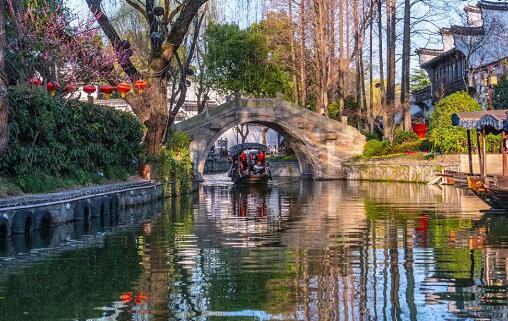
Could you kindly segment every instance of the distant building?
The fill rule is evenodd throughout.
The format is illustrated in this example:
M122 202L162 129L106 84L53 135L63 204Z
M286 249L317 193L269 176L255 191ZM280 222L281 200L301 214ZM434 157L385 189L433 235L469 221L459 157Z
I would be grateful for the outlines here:
M492 76L501 76L508 72L508 1L479 1L476 6L468 6L464 8L467 20L466 26L459 26L455 25L448 28L442 28L440 32L442 39L442 49L421 48L417 50L421 66L429 75L432 85L413 94L413 102L425 111L430 109L435 101L450 94L462 90L466 90L475 96L483 104L486 100L486 95Z

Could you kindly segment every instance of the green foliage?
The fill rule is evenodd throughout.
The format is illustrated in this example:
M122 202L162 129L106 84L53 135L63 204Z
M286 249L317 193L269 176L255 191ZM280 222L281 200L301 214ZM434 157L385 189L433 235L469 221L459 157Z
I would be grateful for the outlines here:
M431 85L431 82L429 77L427 73L422 69L419 69L415 71L410 75L410 88L411 92L415 92L423 89Z
M47 187L44 192L66 185L59 181L63 178L84 184L100 182L100 173L114 170L117 174L110 176L125 177L128 169L135 167L141 148L142 128L140 123L133 115L106 107L87 104L76 101L62 101L49 96L44 90L21 87L10 87L8 94L10 108L9 121L10 140L6 154L0 159L0 172L5 176L18 177L17 183L24 191L31 192L43 190L42 186L37 186L36 179L40 179ZM60 178L53 183L49 178L51 176ZM125 174L118 175L119 171Z
M166 146L163 147L156 163L156 168L155 168L157 180L163 184L164 192L167 196L171 196L184 194L190 192L192 188L192 182L193 178L192 165L189 146L191 141L190 137L184 133L176 132L178 133L173 133Z
M452 126L452 122L451 118L452 114L460 112L468 112L481 110L480 105L471 97L465 92L457 92L440 100L436 105L434 110L430 117L430 122L428 138L431 143L443 153L463 153L467 152L467 141L466 130L456 126Z
M364 147L364 151L363 156L366 158L370 158L374 156L379 156L383 154L387 145L387 142L383 142L375 139L367 141L367 142Z
M384 151L386 155L403 153L412 152L416 152L421 151L422 142L421 140L417 140L415 141L407 141L400 144L392 144L387 147Z
M379 132L369 133L368 131L367 133L363 133L366 138L366 141L374 140L381 140L382 138Z
M405 143L418 141L419 139L418 135L411 131L398 130L395 134L392 144L396 145L400 145Z
M328 105L328 114L329 118L333 119L338 120L339 112L339 104L336 102L334 102Z
M248 95L274 97L278 91L287 96L291 96L291 86L290 75L282 67L271 60L266 38L254 27L243 29L234 24L217 24L213 23L208 25L205 35L206 45L208 50L204 60L208 80L212 88L226 92L237 92Z
M133 166L136 162L141 149L142 128L139 122L133 115L106 107L87 104L75 101L64 102L50 97L44 90L38 89L33 90L23 87L10 87L9 92L9 102L10 106L9 125L10 140L7 153L0 161L0 171L12 175L20 175L32 172L39 172L51 175L70 174L78 170L93 172L98 172L110 167L119 166L126 168Z
M494 109L508 109L508 76L505 75L494 88L493 97L493 105Z

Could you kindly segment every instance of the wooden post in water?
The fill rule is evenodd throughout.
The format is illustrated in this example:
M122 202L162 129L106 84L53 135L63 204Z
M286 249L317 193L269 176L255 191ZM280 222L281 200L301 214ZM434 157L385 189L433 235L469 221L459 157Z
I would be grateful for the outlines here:
M487 161L486 142L486 138L485 127L484 129L483 127L481 136L482 138L482 148L483 168L483 172L484 176L487 176Z
M482 180L484 177L484 170L482 158L482 151L480 143L480 134L478 130L476 131L477 141L477 149L479 161L479 164L480 176Z
M467 140L468 152L469 170L469 174L472 175L473 175L473 166L472 155L472 151L471 136L470 129L467 129Z
M502 135L503 139L502 140L502 151L503 171L503 176L508 176L508 159L507 142L508 136L507 138L507 134L503 129Z

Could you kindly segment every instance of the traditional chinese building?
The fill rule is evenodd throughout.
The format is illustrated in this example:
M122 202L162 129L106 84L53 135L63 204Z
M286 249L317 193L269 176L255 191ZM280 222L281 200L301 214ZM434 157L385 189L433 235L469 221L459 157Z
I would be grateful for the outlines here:
M498 77L508 72L508 1L478 1L477 6L465 6L465 20L463 26L455 25L448 28L443 28L439 31L442 38L442 49L421 48L417 50L421 66L429 75L432 85L413 94L413 101L424 110L428 110L435 101L452 93L462 90L466 90L476 97L482 103L487 103L489 88L496 82Z

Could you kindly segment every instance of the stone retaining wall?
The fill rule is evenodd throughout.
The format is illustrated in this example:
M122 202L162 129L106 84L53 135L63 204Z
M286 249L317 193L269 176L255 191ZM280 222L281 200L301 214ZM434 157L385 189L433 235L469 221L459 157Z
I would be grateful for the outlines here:
M82 188L63 192L4 199L0 199L0 237L10 235L32 234L35 230L49 229L55 226L70 222L82 222L86 225L94 218L106 219L117 218L119 211L127 208L149 203L162 197L162 189L153 181L140 181L140 182L103 185L96 187Z
M356 160L343 163L343 178L350 180L360 180L381 181L402 182L427 183L436 177L436 173L438 173L445 169L447 170L460 171L460 160L455 156L441 156L431 160L420 160L409 158L379 159L373 160Z

